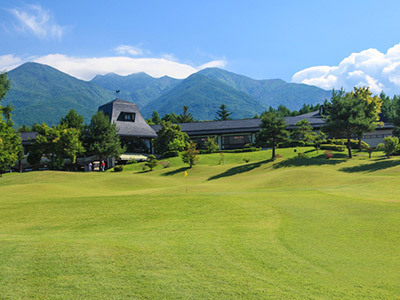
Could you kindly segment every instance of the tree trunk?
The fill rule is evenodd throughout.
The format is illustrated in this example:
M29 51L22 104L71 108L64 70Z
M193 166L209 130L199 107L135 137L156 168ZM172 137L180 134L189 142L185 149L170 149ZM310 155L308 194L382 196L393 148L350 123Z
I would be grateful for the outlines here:
M359 135L358 140L359 138L359 146L358 144L359 148L359 152L363 151L362 150L362 135Z
M349 137L347 142L348 150L348 157L351 158L352 158L351 146L351 142Z
M273 145L272 150L272 158L275 158L275 145Z

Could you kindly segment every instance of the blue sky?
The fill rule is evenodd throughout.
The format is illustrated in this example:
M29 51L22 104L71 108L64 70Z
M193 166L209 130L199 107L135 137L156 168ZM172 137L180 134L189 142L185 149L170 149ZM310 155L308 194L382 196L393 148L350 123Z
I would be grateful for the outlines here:
M257 79L281 78L287 81L300 82L316 85L327 89L344 87L348 89L355 85L369 85L374 92L383 90L390 94L400 93L400 1L188 1L84 1L34 1L2 0L0 4L0 70L9 70L26 61L35 61L48 64L81 79L89 80L96 74L114 72L123 75L144 71L155 77L166 75L183 78L205 67L214 66Z

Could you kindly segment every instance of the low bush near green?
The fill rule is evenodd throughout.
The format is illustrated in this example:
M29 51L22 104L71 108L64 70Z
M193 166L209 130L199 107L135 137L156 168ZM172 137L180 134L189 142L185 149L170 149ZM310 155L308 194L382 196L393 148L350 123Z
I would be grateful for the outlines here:
M321 144L320 147L321 150L328 150L340 152L344 152L346 148L344 145L327 144Z
M115 166L113 170L115 171L113 172L122 172L124 168L123 165L119 165Z

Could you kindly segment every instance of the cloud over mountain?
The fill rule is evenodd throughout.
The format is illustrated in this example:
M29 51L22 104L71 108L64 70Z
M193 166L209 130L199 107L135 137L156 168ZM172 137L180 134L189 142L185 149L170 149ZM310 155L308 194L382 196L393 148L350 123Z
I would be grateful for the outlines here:
M120 75L128 75L134 73L144 72L153 77L161 77L166 75L174 78L181 79L185 78L198 71L210 66L222 68L226 66L226 60L216 60L208 62L200 66L192 66L188 64L179 63L178 61L168 59L163 57L159 58L135 58L124 56L94 57L75 57L62 54L49 54L44 56L36 57L23 58L10 54L0 56L0 71L9 71L23 63L30 61L48 65L77 78L84 80L90 80L97 75L103 75L109 73L114 73Z
M300 71L293 75L292 82L314 85L326 89L339 89L343 87L347 90L351 90L355 86L369 86L371 91L375 93L384 92L391 95L400 93L400 43L388 49L387 53L383 53L373 48L362 51L358 53L353 53L349 56L345 58L336 66L317 66L308 68Z

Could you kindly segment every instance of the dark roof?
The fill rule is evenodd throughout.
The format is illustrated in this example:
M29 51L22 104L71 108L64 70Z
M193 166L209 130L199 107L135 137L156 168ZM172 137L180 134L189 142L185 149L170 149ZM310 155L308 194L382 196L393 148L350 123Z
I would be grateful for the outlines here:
M221 134L234 133L249 133L258 132L260 128L261 119L255 119L231 120L223 121L197 122L193 123L179 123L183 132L186 132L190 136ZM299 121L306 119L314 129L319 129L326 123L318 111L314 111L306 114L290 117L285 117L285 121L287 125L287 129L292 129L296 128L295 124ZM378 127L378 129L390 129L395 127L387 122L383 127ZM161 129L161 125L150 125L157 132Z
M23 132L19 134L21 135L20 136L22 141L22 145L27 145L31 144L31 140L35 139L38 135L38 133L36 132Z
M147 123L141 114L137 105L133 103L120 99L116 99L99 107L99 111L100 110L107 114L111 117L111 122L116 123L116 125L119 130L118 134L121 136L132 136L152 138L158 137L156 133ZM131 113L135 113L135 122L123 121L118 121L118 118L121 112Z
M197 123L178 123L181 127L183 132L186 132L189 136L200 135L210 135L214 134L235 133L241 133L258 132L260 128L261 119L257 118L258 119L229 120L225 121L195 122ZM288 129L295 128L294 124L300 120L307 119L314 128L318 128L324 124L323 120L318 112L314 112L294 117L286 117L285 120L288 125ZM151 127L156 131L161 130L161 125L152 125Z

